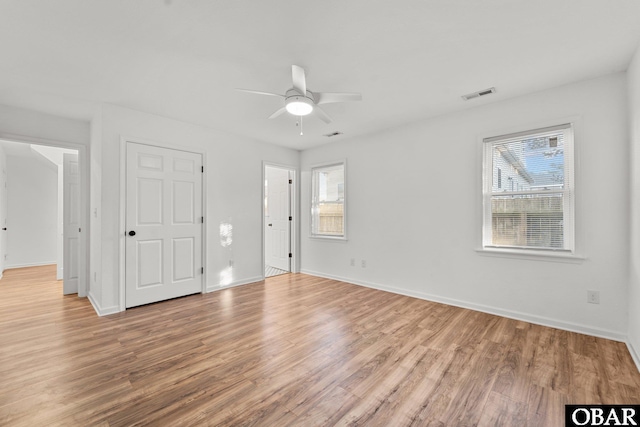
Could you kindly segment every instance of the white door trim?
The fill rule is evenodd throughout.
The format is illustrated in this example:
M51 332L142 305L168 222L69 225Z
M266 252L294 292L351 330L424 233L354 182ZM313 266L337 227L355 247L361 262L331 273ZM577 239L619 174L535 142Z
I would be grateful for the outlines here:
M120 201L119 224L119 270L118 275L119 287L119 311L126 311L125 301L126 285L125 255L126 257L125 245L126 241L125 237L126 225L126 187L127 143L129 142L163 148L188 152L201 155L203 168L202 179L202 214L204 218L204 223L202 229L202 264L204 268L201 293L206 293L206 288L208 272L207 257L207 235L208 219L206 209L207 204L206 197L207 193L206 188L207 175L206 150L160 141L155 141L134 137L121 136L120 141Z
M298 229L299 225L300 209L299 205L297 201L299 197L299 183L300 179L299 168L296 166L276 163L263 161L262 170L261 192L262 196L260 202L260 208L262 236L261 252L262 262L262 278L265 279L265 226L264 201L266 196L265 191L266 168L269 167L288 170L292 172L293 180L290 203L292 207L292 220L290 237L291 245L290 249L292 254L291 265L291 273L295 273L299 272L299 259L298 255L299 241L298 242L299 234Z
M80 216L82 233L80 233L79 246L79 252L83 255L78 264L79 271L78 284L78 297L87 297L89 286L89 273L91 270L90 266L89 249L90 232L89 221L90 215L89 156L88 140L87 145L53 139L32 137L23 135L0 132L0 139L4 139L16 142L77 150L80 169L81 190L80 203L81 218Z

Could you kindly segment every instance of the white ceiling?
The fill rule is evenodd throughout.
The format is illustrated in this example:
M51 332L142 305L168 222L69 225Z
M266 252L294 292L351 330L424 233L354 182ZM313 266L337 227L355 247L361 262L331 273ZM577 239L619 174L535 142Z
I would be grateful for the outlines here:
M83 119L91 118L91 102L108 102L297 149L307 148L486 103L626 69L640 38L640 0L333 0L55 0L0 0L0 103ZM285 114L271 121L266 118L282 105L280 99L237 92L234 87L282 93L291 87L291 64L305 67L309 90L362 92L363 102L325 105L325 111L335 119L330 126L313 117L304 119L305 136L299 136L294 117ZM465 103L460 95L495 86L497 94ZM329 139L321 135L340 130L344 135Z

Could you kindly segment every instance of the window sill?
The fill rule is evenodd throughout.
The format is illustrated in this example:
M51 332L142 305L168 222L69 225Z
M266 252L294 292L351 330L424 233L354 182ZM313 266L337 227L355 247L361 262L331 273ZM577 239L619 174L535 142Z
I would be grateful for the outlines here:
M331 241L346 242L347 240L346 236L334 236L314 235L310 235L309 238L314 240L325 241Z
M479 255L486 256L501 257L505 258L557 262L578 264L583 262L586 258L582 256L565 252L557 252L541 251L521 249L497 248L490 247L488 248L479 248L475 250Z

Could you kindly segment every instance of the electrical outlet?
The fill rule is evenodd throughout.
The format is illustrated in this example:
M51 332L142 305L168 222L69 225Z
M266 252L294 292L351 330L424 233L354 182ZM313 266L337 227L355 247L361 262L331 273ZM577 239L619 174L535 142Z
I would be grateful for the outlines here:
M587 302L593 304L599 304L600 302L600 298L599 291L588 290L587 293Z
M350 266L354 267L355 265L355 258L351 258L350 261Z
M367 266L367 261L363 259L362 261L361 259L361 266L362 268L366 268Z

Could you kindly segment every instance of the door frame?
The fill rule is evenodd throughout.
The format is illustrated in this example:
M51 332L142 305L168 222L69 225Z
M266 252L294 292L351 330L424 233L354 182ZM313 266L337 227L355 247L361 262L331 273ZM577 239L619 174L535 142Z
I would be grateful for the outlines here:
M78 155L80 174L80 228L85 231L80 233L79 242L79 252L84 255L79 258L78 287L78 297L88 297L89 272L91 271L90 264L89 250L90 232L90 211L89 160L88 155L89 149L88 145L58 140L20 135L0 132L0 139L4 139L8 141L76 150Z
M204 268L201 293L206 293L207 285L207 279L209 267L207 264L207 229L208 225L207 216L206 184L207 180L207 161L206 150L200 149L193 147L159 141L133 137L121 136L120 141L120 198L119 227L119 270L118 274L119 290L119 308L121 312L126 310L125 300L126 292L126 250L125 246L126 242L125 234L126 230L126 193L127 145L128 142L162 148L188 152L201 155L203 168L202 177L202 216L205 218L202 229L201 244L202 264Z
M261 233L262 237L261 242L261 252L262 278L265 279L265 270L266 266L265 257L265 243L266 239L264 207L264 203L266 195L265 190L266 168L268 167L289 170L292 174L292 178L293 182L290 195L291 214L293 218L291 222L290 237L290 249L292 256L290 266L290 273L299 273L299 256L298 258L299 238L298 228L299 226L300 208L297 202L299 198L299 184L300 176L298 166L263 161L262 168L261 192L262 196L260 201L261 229Z

